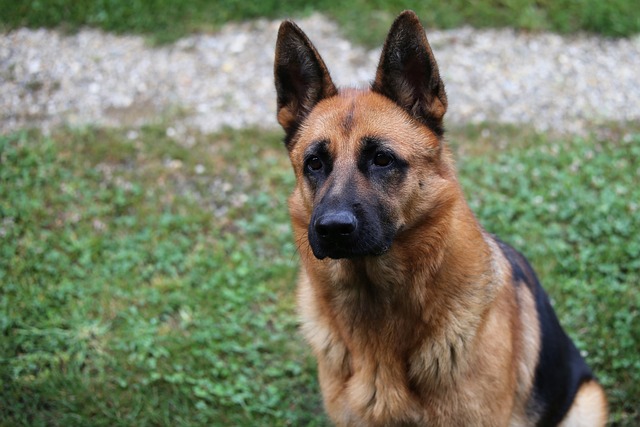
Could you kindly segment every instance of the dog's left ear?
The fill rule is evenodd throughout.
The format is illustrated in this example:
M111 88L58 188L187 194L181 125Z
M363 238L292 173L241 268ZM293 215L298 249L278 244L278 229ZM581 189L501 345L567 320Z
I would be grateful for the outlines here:
M280 27L276 47L274 70L275 83L277 94L277 119L287 134L286 140L288 144L299 125L318 102L325 98L335 96L338 92L322 59L313 45L307 37L297 25L291 21L284 21Z
M429 126L440 137L443 133L442 120L447 108L447 99L443 83L439 74L438 67L422 26L417 15L412 11L406 11L398 16L391 28L384 45L372 90L388 97L411 114L415 118Z

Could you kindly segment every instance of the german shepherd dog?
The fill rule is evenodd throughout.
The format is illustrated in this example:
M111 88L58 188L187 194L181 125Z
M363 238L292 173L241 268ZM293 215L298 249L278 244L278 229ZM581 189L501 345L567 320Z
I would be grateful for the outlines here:
M443 120L448 100L433 54L417 15L407 10L395 20L387 37L371 89L337 89L315 47L297 25L287 20L279 28L274 65L278 121L285 131L285 142L297 181L289 202L290 216L302 263L297 296L303 331L316 356L325 409L336 426L598 426L606 424L607 404L604 392L560 324L529 263L520 253L483 230L463 198L451 155L443 141Z

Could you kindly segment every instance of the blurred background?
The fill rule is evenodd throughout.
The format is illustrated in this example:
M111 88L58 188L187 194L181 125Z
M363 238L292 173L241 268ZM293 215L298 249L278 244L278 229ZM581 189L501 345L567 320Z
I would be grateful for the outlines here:
M523 251L537 270L563 324L609 393L612 426L640 425L640 169L640 10L636 0L355 1L304 1L108 0L89 2L76 0L0 1L0 426L326 426L313 360L297 329L294 290L298 261L285 203L295 181L275 118L275 93L272 80L273 54L278 25L282 18L293 18L313 40L339 85L365 86L372 79L385 34L394 17L404 9L414 9L424 23L448 91L447 141L456 156L460 177L471 206L486 229Z

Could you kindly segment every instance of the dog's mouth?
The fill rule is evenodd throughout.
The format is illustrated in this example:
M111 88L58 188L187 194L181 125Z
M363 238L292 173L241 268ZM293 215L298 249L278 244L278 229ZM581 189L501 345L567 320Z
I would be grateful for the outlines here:
M316 258L322 260L326 258L336 259L334 260L343 259L354 259L368 257L374 257L383 255L389 251L391 245L387 245L377 248L373 248L365 250L359 250L351 247L329 246L324 246L318 247L311 244L312 252Z

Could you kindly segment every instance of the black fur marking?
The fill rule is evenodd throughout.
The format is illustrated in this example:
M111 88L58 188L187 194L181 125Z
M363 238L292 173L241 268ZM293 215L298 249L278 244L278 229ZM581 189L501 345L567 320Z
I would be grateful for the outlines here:
M295 137L296 137L301 124L300 122L295 122L285 131L284 142L285 146L290 152L293 147L294 145Z
M384 204L384 198L376 195L383 192L367 193L359 190L353 174L358 172L354 169L333 180L319 173L317 187L324 186L321 199L315 204L309 225L308 233L309 243L315 256L320 259L327 257L336 259L343 258L354 258L380 255L389 249L397 231L393 222L389 217L389 213ZM350 225L349 231L344 233L323 233L319 227L324 228L323 222L330 217L337 218L345 218L350 217L355 219ZM310 185L315 185L311 180L316 178L310 177ZM320 152L316 148L315 155Z
M355 107L355 103L352 103L347 114L344 119L341 125L346 134L347 133L351 131L353 125L354 119Z
M391 144L379 138L370 136L362 139L361 142L360 155L358 161L358 169L366 176L370 179L385 187L395 184L401 183L407 175L409 166L407 162L402 158L391 148ZM373 161L377 153L382 153L393 158L393 160L387 167L377 167L373 165Z
M541 416L536 426L554 426L561 422L571 406L581 383L595 378L580 354L578 350L562 328L551 305L547 295L541 286L533 270L524 256L508 245L496 239L504 255L510 263L515 286L526 285L531 291L535 299L536 309L538 314L541 342L538 364L535 371L533 401L529 407Z
M333 170L333 160L328 149L329 142L325 140L321 140L310 145L307 149L304 156L303 172L314 191L321 186ZM310 170L307 166L310 159L314 157L318 157L323 165L322 169L316 171Z

